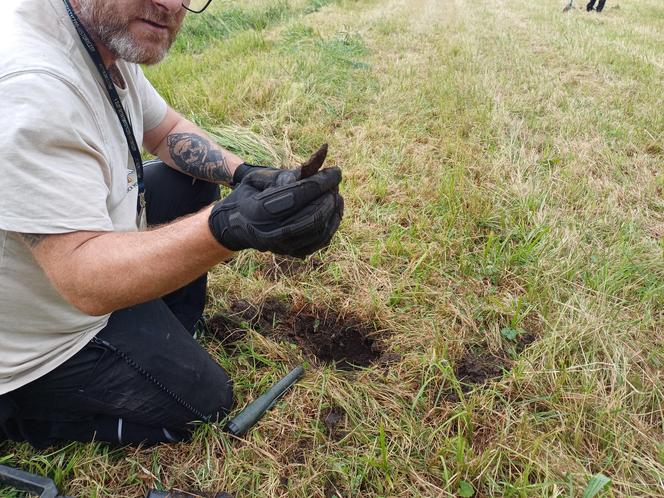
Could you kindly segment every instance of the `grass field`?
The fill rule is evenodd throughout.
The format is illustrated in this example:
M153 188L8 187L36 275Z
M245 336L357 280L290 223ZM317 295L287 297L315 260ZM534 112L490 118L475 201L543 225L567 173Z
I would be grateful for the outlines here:
M250 251L212 272L210 313L252 305L258 318L238 313L249 331L232 345L208 336L203 343L234 378L238 407L244 406L300 361L308 364L306 376L244 440L230 438L216 426L200 427L191 444L143 449L74 444L37 453L25 445L1 445L0 461L51 476L68 495L140 497L148 487L230 492L239 497L664 496L664 4L659 0L609 0L602 15L576 9L563 15L564 1L490 0L214 0L210 12L190 18L168 61L146 73L173 106L212 132L222 144L251 160L287 166L297 164L325 141L330 143L329 163L343 167L346 218L330 249L301 264ZM348 372L314 359L308 347L274 339L280 322L299 325L307 318L316 332L332 334L335 328L370 337L358 341L373 361L369 367Z

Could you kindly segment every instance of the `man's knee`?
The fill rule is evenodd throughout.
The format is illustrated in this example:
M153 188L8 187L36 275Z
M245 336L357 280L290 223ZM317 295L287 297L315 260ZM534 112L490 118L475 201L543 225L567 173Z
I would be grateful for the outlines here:
M208 398L209 401L204 408L204 412L208 418L208 421L215 422L222 420L230 412L233 407L234 400L233 391L233 384L230 378L226 374L226 380L217 384L213 389L208 390L209 395Z
M206 368L204 367L200 377L197 382L198 388L196 393L191 397L192 403L198 413L196 414L192 413L190 421L196 419L200 421L211 422L217 422L222 420L232 409L234 400L233 393L233 382L225 371L211 359Z
M179 415L171 418L164 428L167 436L166 441L188 441L196 428L201 422L208 423L214 423L222 421L232 409L234 400L232 382L224 372L224 378L215 378L206 380L202 379L201 387L188 403L187 410L180 411Z

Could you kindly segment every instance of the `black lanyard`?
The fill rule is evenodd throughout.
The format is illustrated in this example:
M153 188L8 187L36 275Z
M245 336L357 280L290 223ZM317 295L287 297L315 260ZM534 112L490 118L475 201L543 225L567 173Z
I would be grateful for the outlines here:
M136 141L131 123L123 106L111 77L94 42L74 12L69 0L63 0L70 18L81 40L83 45L91 58L101 76L111 102L115 110L126 138L129 149L135 165L139 192L137 208L139 212L145 208L145 191L143 175L143 165L140 150Z

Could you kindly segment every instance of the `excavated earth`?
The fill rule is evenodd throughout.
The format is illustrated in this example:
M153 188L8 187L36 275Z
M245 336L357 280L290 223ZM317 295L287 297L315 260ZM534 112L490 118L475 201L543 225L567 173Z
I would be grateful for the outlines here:
M380 359L383 353L378 336L384 336L386 332L355 315L338 313L334 310L308 305L296 308L273 298L269 298L257 304L241 299L233 301L228 311L213 318L208 324L211 333L225 344L231 344L242 338L246 332L247 325L265 336L278 341L283 340L293 343L300 347L304 353L322 363L332 364L339 370L351 370L368 366Z

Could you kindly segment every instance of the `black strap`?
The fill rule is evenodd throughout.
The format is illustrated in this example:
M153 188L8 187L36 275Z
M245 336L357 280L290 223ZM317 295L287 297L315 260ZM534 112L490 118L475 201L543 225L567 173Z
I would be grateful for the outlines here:
M138 210L144 209L146 204L145 197L145 191L143 173L143 166L140 149L136 141L132 126L110 75L95 44L75 13L71 5L69 0L63 0L70 18L81 40L83 45L91 58L101 76L111 102L118 117L127 141L128 146L135 165L139 192L138 201Z

